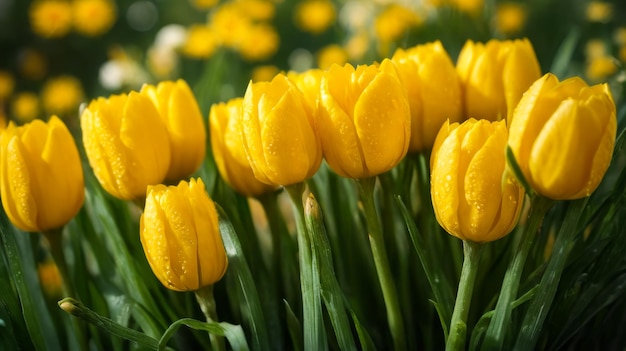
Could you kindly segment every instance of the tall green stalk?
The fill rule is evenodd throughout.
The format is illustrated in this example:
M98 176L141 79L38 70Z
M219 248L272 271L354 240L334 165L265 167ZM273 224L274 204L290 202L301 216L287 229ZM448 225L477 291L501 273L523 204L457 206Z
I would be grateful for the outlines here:
M382 230L374 200L374 190L376 182L376 176L371 178L361 179L357 180L365 214L373 258L381 287L385 304L389 326L393 340L395 351L406 350L406 343L403 319L399 305L399 299L395 284L393 280L385 245Z
M446 350L460 351L465 349L467 329L467 318L471 303L475 280L478 270L479 263L483 247L482 244L467 241L463 241L464 259L455 303L450 325L450 331L446 343Z
M302 198L305 187L304 183L299 183L285 187L291 199L293 207L297 230L300 270L300 278L302 298L303 312L304 350L309 350L314 351L327 349L326 335L325 334L321 304L321 285L319 273L319 262L312 250L312 242L306 227L304 216L304 209Z

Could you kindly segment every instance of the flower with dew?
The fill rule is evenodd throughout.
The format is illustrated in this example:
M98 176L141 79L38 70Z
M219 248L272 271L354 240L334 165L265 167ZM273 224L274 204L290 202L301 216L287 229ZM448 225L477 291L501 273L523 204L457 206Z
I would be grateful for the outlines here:
M11 122L0 138L0 189L2 204L7 215L13 224L21 230L45 232L61 228L75 216L82 206L84 199L84 180L80 156L74 140L64 123L57 116L52 116L48 122L37 120L19 127Z
M144 211L140 219L140 239L148 262L158 280L169 289L177 291L193 291L212 285L221 279L225 273L228 265L228 260L219 229L218 216L215 205L207 193L201 179L192 179L188 182L182 181L176 186L155 185L148 187Z
M526 182L540 195L555 200L570 200L589 196L598 186L607 170L612 157L615 142L617 125L615 104L607 83L589 86L581 78L573 77L560 82L555 75L548 73L539 79L528 89L515 111L510 126L509 145Z
M395 63L398 70L398 74L406 89L411 113L411 139L409 150L413 152L418 152L430 149L441 126L447 119L453 122L459 122L462 118L461 87L459 79L453 63L440 41L419 45L407 49L397 49L391 60Z
M493 39L484 44L468 40L462 48L457 61L457 71L461 80L465 118L487 119L492 121L510 118L515 107L525 91L541 74L539 64L532 45L528 39L506 40L502 41Z
M270 82L249 83L242 104L243 111L239 125L243 146L256 178L262 182L272 185L290 185L299 183L311 177L317 172L322 160L322 149L314 122L314 117L307 101L303 94L291 80L281 73Z
M321 83L318 111L316 120L325 158L330 167L341 176L358 179L372 177L390 170L400 162L409 148L411 119L407 95L392 61L386 59L379 65L360 65L355 68L349 64L342 66L334 65L325 73Z
M472 118L460 124L445 122L437 136L431 157L431 197L435 215L440 225L449 233L461 239L479 243L493 241L505 236L516 226L522 206L524 197L524 190L517 182L512 174L507 171L505 149L508 135L505 121L476 120Z
M81 114L80 121L86 155L96 177L104 189L117 198L125 200L141 199L145 197L147 186L162 183L169 169L170 163L170 143L167 128L150 98L133 91L128 94L112 95L108 98L100 97L91 101Z

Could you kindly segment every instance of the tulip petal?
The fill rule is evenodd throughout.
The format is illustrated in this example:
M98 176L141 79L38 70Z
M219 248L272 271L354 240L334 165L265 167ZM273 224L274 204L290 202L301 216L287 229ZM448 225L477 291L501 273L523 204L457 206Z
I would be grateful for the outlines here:
M35 173L29 164L28 159L28 152L20 141L18 136L9 137L10 134L4 134L1 139L7 139L5 148L2 153L2 161L3 167L2 178L2 199L3 206L12 223L23 230L30 231L38 231L38 226L37 219L38 215L37 206L30 190L35 181L33 177Z
M461 154L461 140L460 140L458 124L453 124L449 129L449 134L433 152L431 172L431 195L436 218L443 228L449 233L456 236L460 236L459 213L459 183L456 177L458 173ZM447 132L442 126L442 132Z

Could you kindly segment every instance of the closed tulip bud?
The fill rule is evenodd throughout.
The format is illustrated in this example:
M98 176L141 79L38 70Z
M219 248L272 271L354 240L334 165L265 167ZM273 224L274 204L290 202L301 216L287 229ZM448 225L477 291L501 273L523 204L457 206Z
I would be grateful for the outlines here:
M325 157L330 167L341 176L360 179L375 176L389 170L399 163L407 152L410 140L410 129L411 119L406 91L400 81L393 63L386 58L380 66L374 65L362 65L355 68L349 64L343 66L333 65L325 74L321 82L320 100L317 122Z
M590 87L578 77L567 79L561 82L552 74L548 73L534 83L525 94L514 113L510 127L509 145L526 181L539 194L554 200L569 200L589 196L599 185L611 161L616 135L617 122L615 104L607 84L599 84Z
M476 242L487 242L496 240L508 234L516 225L524 198L523 188L518 184L513 176L507 172L505 152L507 140L507 131L505 121L492 122L485 120L470 119L461 124L445 122L437 136L431 158L431 198L436 217L441 226L449 233L461 239Z
M210 131L210 137L213 154L219 172L223 179L236 191L245 196L257 196L272 190L276 187L258 181L255 177L242 144L239 126L242 110L242 98L236 98L224 103L218 103L211 106L209 117Z
M411 115L411 139L408 151L418 152L432 148L436 136L442 124L447 120L454 122L460 122L462 115L461 88L459 79L453 63L439 40L435 42L416 46L407 50L399 49L394 53L392 60L398 69L398 73L407 91Z
M165 287L177 291L193 291L213 284L221 279L226 272L228 260L219 230L218 216L213 202L206 192L202 180L191 179L190 182L182 181L176 186L157 185L148 187L144 212L140 219L140 238L145 254L154 274Z
M315 116L317 110L320 88L321 79L322 79L324 71L320 69L310 69L300 73L298 73L291 71L287 73L287 77L295 83L297 87L301 90Z
M283 74L279 74L270 82L249 83L242 104L243 111L240 125L243 145L255 177L262 182L272 185L290 185L302 182L315 174L321 164L322 154L321 147L314 123L311 109L302 92Z
M92 101L83 111L81 117L81 124L84 145L87 157L96 177L105 190L119 199L130 200L145 197L147 186L163 182L170 164L170 149L168 132L157 111L150 99L136 92L128 94L113 95L107 99L101 98Z
M531 43L527 39L498 41L494 39L484 44L468 40L460 52L457 63L457 71L462 82L463 90L464 113L466 118L488 119L493 121L510 118L514 109L524 93L541 74L540 67Z
M173 182L188 178L191 174L197 170L204 160L206 151L206 133L202 115L196 100L191 90L185 81L179 79L175 82L171 81L164 81L155 86L146 84L141 88L141 93L151 98L161 117L167 129L169 136L171 155L169 169L165 178L166 181Z
M11 122L0 138L1 151L0 168L0 180L2 204L7 215L13 224L18 228L25 231L37 231L44 232L61 228L75 216L82 206L84 199L84 180L80 157L74 139L65 125L55 115L46 124L39 119L18 128Z

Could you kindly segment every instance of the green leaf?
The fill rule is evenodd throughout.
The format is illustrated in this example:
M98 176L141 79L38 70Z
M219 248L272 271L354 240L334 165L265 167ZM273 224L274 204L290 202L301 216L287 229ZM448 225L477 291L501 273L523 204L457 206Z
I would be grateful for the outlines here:
M241 312L244 324L249 329L249 333L252 338L252 346L253 350L266 350L270 349L270 343L264 315L257 290L249 267L243 252L237 235L228 217L222 208L216 204L220 219L219 224L223 242L227 253L229 265L227 274L235 276L238 283L236 293L243 304L241 308L246 310Z
M571 64L573 55L576 49L581 33L579 29L573 26L565 39L561 44L553 60L553 62L550 68L550 72L554 73L557 77L563 77L566 73Z
M358 318L353 311L351 314L359 339L360 343L360 349L364 351L373 351L377 350L375 345L368 332L361 323Z
M230 345L234 351L245 351L249 350L247 342L241 326L223 322L219 323L209 323L187 318L180 319L171 324L158 342L158 350L164 350L167 343L177 330L180 327L184 325L193 329L206 331L212 334L225 337L229 341Z
M422 265L436 302L435 306L441 322L444 333L444 339L448 338L448 328L447 324L451 317L451 311L450 307L454 305L454 298L442 272L437 269L438 265L431 265L427 247L424 242L423 238L408 211L401 198L397 195L396 199L410 236L415 250Z
M58 302L60 308L66 312L98 327L101 328L112 335L120 337L136 343L141 346L147 347L155 350L159 344L157 340L141 332L123 326L106 317L101 316L83 305L80 301L72 298L65 298Z
M320 208L312 193L311 193L306 201L305 208L305 220L307 231L311 238L311 244L312 255L319 258L320 262L320 281L322 292L322 296L334 330L340 349L345 350L352 350L356 348L349 321L344 304L345 297L336 278L332 258L331 250L324 225Z
M300 322L287 301L283 300L286 312L287 327L292 341L293 351L302 351L303 339L302 331L302 327Z
M8 220L4 211L0 211L0 234L5 258L7 262L13 284L18 294L25 324L32 342L37 350L60 350L61 346L48 309L40 287L32 251L30 249L30 239L29 234L17 231Z

